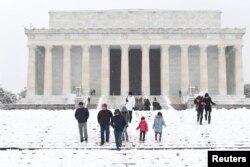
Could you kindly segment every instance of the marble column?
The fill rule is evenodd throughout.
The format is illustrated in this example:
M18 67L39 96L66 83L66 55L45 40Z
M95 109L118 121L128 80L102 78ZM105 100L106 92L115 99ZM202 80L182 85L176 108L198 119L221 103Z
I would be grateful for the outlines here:
M142 78L142 82L141 80L142 86L142 95L145 95L150 96L150 72L149 67L150 69L149 62L149 45L143 45L142 48L142 76L141 74Z
M225 50L226 46L224 45L219 45L218 48L219 54L218 58L218 62L219 70L218 69L219 75L218 74L219 78L219 94L221 95L225 95L227 94L227 90L226 75L226 59Z
M242 47L244 47L240 44L238 45L236 45L235 48L235 75L236 91L236 95L244 95L244 88L243 73L242 56Z
M109 95L110 87L110 58L109 49L109 45L103 45L101 46L102 50L102 54L101 75L101 94L104 95Z
M36 70L35 59L36 46L30 45L28 47L29 51L28 64L28 68L27 85L27 96L30 96L35 95L35 87L36 73L35 68Z
M44 82L44 95L52 95L52 49L51 51L52 47L51 45L47 45L46 47L45 45L45 61Z
M208 78L207 63L207 46L203 45L205 46L200 46L200 91L204 93L207 92L208 92Z
M161 95L168 95L169 93L169 45L162 45L161 50Z
M182 95L187 95L188 90L189 86L189 72L188 55L188 47L189 49L188 45L181 45L181 89Z
M128 58L129 50L129 46L127 45L122 45L121 48L121 53L122 51L121 58L121 95L127 95L129 90L129 56Z
M89 67L90 60L89 56L90 56L89 52L90 46L88 45L83 45L82 48L82 84L83 94L85 95L89 95L90 89L90 65Z
M63 46L64 50L63 67L63 94L64 96L68 96L71 92L71 77L70 73L71 65L70 67L71 63L71 58L70 54L71 46L69 45L65 45Z

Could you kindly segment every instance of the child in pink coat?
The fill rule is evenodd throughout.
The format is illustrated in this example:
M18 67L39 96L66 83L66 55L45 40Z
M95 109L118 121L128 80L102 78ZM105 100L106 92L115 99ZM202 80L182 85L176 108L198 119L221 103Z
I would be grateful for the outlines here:
M145 116L144 118L142 115L141 120L137 128L136 127L137 130L140 129L140 141L143 141L144 143L145 139L145 135L148 130L148 125L146 121L145 120Z

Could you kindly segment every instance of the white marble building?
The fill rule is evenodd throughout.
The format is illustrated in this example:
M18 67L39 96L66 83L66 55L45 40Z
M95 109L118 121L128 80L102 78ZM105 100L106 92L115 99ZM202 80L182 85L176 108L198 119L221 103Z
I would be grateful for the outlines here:
M190 87L194 87L199 91L208 92L213 95L243 95L243 80L242 57L243 37L246 29L238 28L221 28L221 11L179 11L157 10L106 10L104 11L49 11L50 20L48 29L41 29L33 28L24 30L28 38L29 57L28 68L27 98L30 103L38 103L37 99L44 101L53 101L57 103L65 103L76 87L81 87L84 95L88 95L91 89L95 89L97 95L124 95L130 90L139 95L177 95L180 89L183 95L187 94Z

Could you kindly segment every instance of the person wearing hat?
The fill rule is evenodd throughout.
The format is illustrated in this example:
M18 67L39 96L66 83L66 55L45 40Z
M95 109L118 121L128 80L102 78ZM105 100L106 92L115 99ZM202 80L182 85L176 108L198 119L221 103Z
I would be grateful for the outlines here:
M107 109L107 104L103 103L105 104L102 104L102 110L100 110L97 116L97 119L100 126L101 132L101 145L103 145L105 140L104 135L105 131L106 133L106 142L110 142L109 141L110 130L109 132L110 125L113 115L111 111Z
M89 113L88 109L83 106L83 102L79 102L79 107L76 111L75 114L75 118L76 118L78 122L78 126L80 135L80 140L82 143L85 139L86 143L88 141L87 126L87 121L89 117ZM83 136L83 129L84 131L84 139Z
M138 128L137 126L136 130L140 130L140 136L139 140L143 142L145 141L145 135L148 130L148 125L146 121L144 115L143 117L142 115L141 120L139 123Z
M125 119L126 123L126 127L125 125L122 136L123 141L125 141L125 138L127 142L128 140L128 136L127 129L129 125L129 123L128 123L130 119L130 116L125 106L123 106L121 110L121 114Z
M126 124L125 118L121 115L121 113L119 109L116 109L114 113L114 117L112 118L111 125L114 129L114 133L116 146L117 150L120 150L121 144L122 146L122 133Z
M211 115L212 109L211 104L214 105L216 105L212 100L208 93L206 93L205 96L204 100L205 104L205 120L207 120L207 115L208 117L208 122L210 125L211 119Z

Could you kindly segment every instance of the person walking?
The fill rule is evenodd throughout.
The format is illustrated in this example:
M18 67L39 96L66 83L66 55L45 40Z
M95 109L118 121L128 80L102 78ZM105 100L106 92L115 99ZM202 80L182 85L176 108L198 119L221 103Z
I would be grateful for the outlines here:
M120 150L122 145L122 135L125 125L126 127L126 122L124 117L121 114L120 110L118 109L116 109L114 113L114 117L112 118L111 125L114 129L114 134L115 138L116 148L118 150Z
M140 136L139 140L144 142L145 140L145 135L148 130L148 125L146 121L144 115L143 117L142 115L141 120L137 128L136 127L137 131L139 128L140 132Z
M127 134L128 123L130 119L130 116L125 106L123 106L121 110L121 114L125 119L126 124L123 131L122 138L124 142L125 140L128 141L128 132Z
M199 95L199 96L196 97L194 101L195 106L196 104L197 116L197 122L200 122L200 125L202 125L203 115L204 107L205 103L204 102L204 98L201 92Z
M164 125L166 128L166 125L161 112L158 112L154 119L153 128L155 132L155 139L157 142L158 136L159 134L159 141L161 141L162 135L162 130Z
M127 98L126 96L126 101L125 105L127 109L129 112L130 117L129 121L131 124L133 111L135 107L135 97L133 96L131 90L128 94Z
M84 107L83 102L79 102L79 107L75 112L75 118L76 118L78 122L78 126L80 135L80 142L83 142L85 139L86 143L88 140L87 125L87 121L89 117L89 113L88 109ZM84 132L84 139L83 136L83 130Z
M211 104L214 105L216 105L212 100L208 93L206 93L205 96L204 100L205 106L205 120L207 120L207 115L208 117L208 124L210 124L211 120L211 116L212 108Z
M106 142L109 142L109 137L110 133L109 128L110 130L110 125L113 115L111 111L107 109L107 104L103 103L105 104L102 104L102 110L100 110L97 116L97 119L100 126L101 134L101 144L99 145L103 145L105 141L104 134L106 131Z

